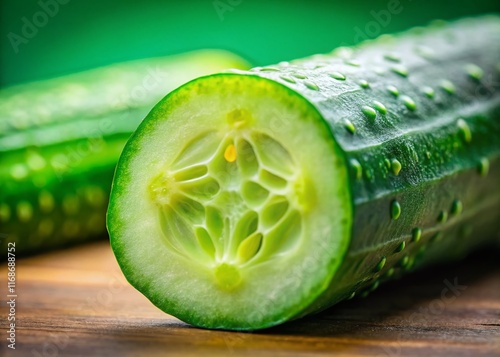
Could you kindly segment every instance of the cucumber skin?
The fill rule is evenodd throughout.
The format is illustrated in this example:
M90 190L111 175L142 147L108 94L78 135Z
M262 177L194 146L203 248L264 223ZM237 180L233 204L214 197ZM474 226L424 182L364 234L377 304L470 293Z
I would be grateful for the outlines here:
M6 247L8 242L15 242L17 254L34 253L84 241L101 236L106 232L105 219L108 197L115 166L123 147L131 134L153 105L167 92L195 77L229 68L248 68L248 64L239 57L225 51L213 50L203 50L184 54L121 63L53 79L14 86L0 90L0 180L3 186L0 195L0 247ZM27 204L31 210L28 218L20 219L17 208ZM144 89L144 95L133 95Z
M500 201L500 98L498 88L500 81L500 16L487 16L474 19L465 19L446 25L440 22L426 29L417 28L395 36L384 36L351 49L338 49L332 53L239 73L257 75L286 85L305 98L317 108L329 126L336 141L343 151L346 164L351 166L350 186L354 215L350 245L347 253L329 286L315 303L296 317L322 310L342 300L358 295L365 296L383 281L403 275L408 271L444 261L459 259L478 247L499 241ZM362 106L375 107L373 100L381 102L387 109L385 116L377 109L375 120L363 112ZM484 71L481 80L466 72L472 63ZM391 204L395 200L400 203L401 213L397 220L391 218ZM402 167L397 176L386 164L396 158ZM463 204L463 213L454 214L450 211L455 199ZM404 95L416 102L416 111L409 110L404 103ZM412 230L419 228L423 231L418 242L412 242ZM426 85L432 87L435 93L433 99L424 95ZM356 128L354 134L347 130L345 118ZM387 86L395 86L399 91L398 97L390 93ZM446 222L437 221L442 210L448 217ZM465 121L469 130L457 125L459 117ZM489 162L489 171L486 175L481 162ZM354 159L361 165L362 175L352 163ZM452 81L454 89L441 80ZM384 257L386 262L380 270L379 264ZM402 251L398 252L402 242L406 244ZM402 75L407 68L407 76Z
M347 218L343 226L351 238L348 250L331 257L332 267L341 262L332 279L325 277L325 285L311 298L285 316L273 316L274 298L260 301L264 315L258 324L241 323L241 315L221 321L215 320L180 301L169 301L150 280L143 277L136 264L130 264L131 255L120 236L122 225L117 210L126 209L120 199L132 173L126 164L139 150L137 138L147 133L147 128L157 120L166 120L168 113L177 102L166 104L168 98L187 89L188 85L180 87L157 104L128 143L120 159L108 213L108 225L113 249L127 280L162 310L196 326L221 329L250 330L265 328L324 309L342 300L358 295L365 296L383 281L402 276L409 271L447 260L458 259L473 249L495 242L498 229L494 221L500 218L500 200L498 186L500 179L500 99L494 83L499 83L500 23L499 17L485 17L476 19L462 20L445 27L441 24L427 29L415 29L394 38L386 36L353 49L340 49L329 55L318 55L311 58L248 71L232 71L193 80L205 91L209 91L214 83L221 85L228 76L238 86L237 77L251 76L281 89L285 87L314 113L319 112L324 119L313 124L329 127L330 132L317 140L335 141L338 146L332 155L339 155L350 169L348 206L353 208L353 217ZM412 48L418 44L435 47L439 57L429 60L415 55ZM464 66L470 63L478 65L484 72L482 79L478 80L467 74ZM286 132L286 117L282 117L272 121L275 129ZM398 200L402 211L395 220L390 216L393 200ZM405 77L389 69L397 64L407 66L409 74ZM454 81L455 93L447 83L448 92L439 88L441 78ZM452 214L450 209L456 199L463 204L463 213ZM401 57L400 64L383 58L389 52L396 52ZM298 271L308 270L308 263L316 257L306 255ZM423 229L419 242L412 242L412 232L416 228ZM425 86L432 86L435 92L434 98L428 98L423 93ZM401 170L386 167L386 161L399 160ZM398 99L386 89L388 85L396 86L400 93ZM373 123L370 112L362 106L378 107ZM356 127L355 134L346 129L346 117ZM417 104L414 112L410 101L403 102L403 95L411 97ZM447 212L447 222L437 222L441 211ZM487 159L490 164L488 173L479 165ZM382 115L383 108L373 100L381 101L387 109L387 114ZM362 173L352 164L354 159L361 164ZM318 252L330 251L328 247L317 245ZM455 37L453 47L447 42ZM488 89L471 96L478 89ZM470 46L462 38L473 42ZM361 65L352 65L356 59Z

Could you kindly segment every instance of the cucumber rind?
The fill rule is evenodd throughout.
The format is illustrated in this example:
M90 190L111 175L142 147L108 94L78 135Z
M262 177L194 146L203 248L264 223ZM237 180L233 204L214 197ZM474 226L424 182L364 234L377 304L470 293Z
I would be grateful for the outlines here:
M497 232L495 224L499 220L500 202L498 192L500 145L500 109L497 91L482 80L499 78L500 19L496 16L459 21L446 27L432 27L370 42L353 49L340 49L329 55L319 55L306 59L280 64L271 71L267 68L256 68L251 71L233 71L242 77L254 76L286 86L310 106L310 112L320 113L319 122L327 125L328 138L318 138L336 143L334 153L349 170L350 177L344 188L348 193L353 216L346 221L352 228L348 252L338 257L343 261L324 282L316 298L301 297L305 303L292 314L280 312L258 324L252 324L229 317L211 325L193 306L191 311L181 312L179 306L164 306L182 319L199 326L218 328L247 329L261 328L321 310L339 301L358 295L365 296L378 287L382 281L399 277L411 270L441 261L460 258L473 249L492 242ZM454 214L453 203L461 201L460 213ZM401 63L394 65L394 55L388 56L389 52L396 55ZM207 80L205 91L210 92L211 81ZM273 306L272 314L277 312L282 306ZM477 86L483 86L487 91L477 92ZM416 230L420 232L416 240L412 233ZM471 64L475 71L471 76Z

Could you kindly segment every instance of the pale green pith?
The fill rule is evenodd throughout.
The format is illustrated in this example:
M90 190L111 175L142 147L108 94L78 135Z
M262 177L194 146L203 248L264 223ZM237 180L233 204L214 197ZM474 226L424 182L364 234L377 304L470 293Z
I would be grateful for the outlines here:
M236 109L226 114L227 130L223 135L215 129L203 133L187 141L175 160L157 174L149 184L150 198L158 207L159 223L162 227L164 240L168 247L180 255L207 269L213 270L216 281L223 288L233 288L241 282L238 269L267 260L272 256L285 253L296 245L302 234L302 215L309 205L314 204L314 195L305 196L307 184L287 149L279 142L252 125L253 119L249 111ZM266 249L260 250L263 238L270 241Z

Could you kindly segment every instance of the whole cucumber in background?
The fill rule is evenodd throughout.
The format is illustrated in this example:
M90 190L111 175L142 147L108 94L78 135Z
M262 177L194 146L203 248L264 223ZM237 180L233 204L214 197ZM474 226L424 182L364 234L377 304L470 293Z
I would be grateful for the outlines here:
M178 55L140 60L116 64L58 78L20 85L0 90L0 229L5 247L7 242L16 242L16 253L37 252L102 235L105 231L105 215L114 168L125 142L154 104L166 93L192 78L230 68L248 68L247 63L237 56L221 50L202 50Z
M331 53L246 71L217 74L196 79L175 90L158 103L128 141L118 163L111 194L107 222L113 250L127 280L161 309L185 321L200 327L242 330L265 328L321 310L344 299L366 295L384 281L433 263L462 258L469 251L498 241L500 214L500 18L494 15L445 24L440 21L427 28L417 28L395 36L385 36L353 48L341 48Z

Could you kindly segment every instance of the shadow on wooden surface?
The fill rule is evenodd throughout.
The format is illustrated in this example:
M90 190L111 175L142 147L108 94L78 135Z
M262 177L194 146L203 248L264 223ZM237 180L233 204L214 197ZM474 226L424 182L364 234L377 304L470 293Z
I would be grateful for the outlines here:
M251 332L210 331L194 328L156 309L148 300L126 283L107 244L100 242L85 246L47 254L18 261L16 319L16 351L8 349L5 338L1 339L0 356L152 356L167 355L198 356L244 355L255 356L337 355L362 356L500 356L500 268L498 251L476 253L460 263L438 267L417 273L397 282L385 284L365 299L356 299L336 305L320 314L261 331ZM2 290L6 285L7 270L4 264L0 270ZM2 313L1 331L7 326L6 315ZM5 294L1 295L2 308L6 306Z
M378 354L390 356L414 354L425 355L448 351L450 355L466 355L475 356L485 354L500 356L500 268L498 251L477 253L458 263L436 267L412 274L403 280L388 283L366 298L343 302L319 314L266 330L266 333L306 336L343 338L363 343L369 340L380 347Z

